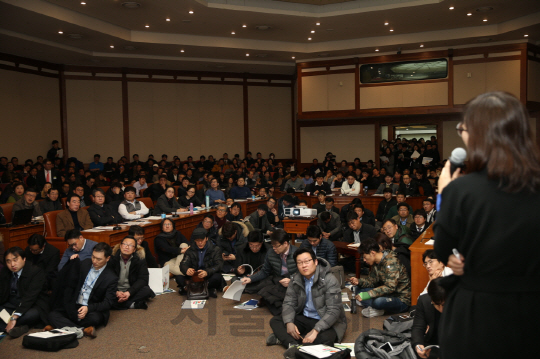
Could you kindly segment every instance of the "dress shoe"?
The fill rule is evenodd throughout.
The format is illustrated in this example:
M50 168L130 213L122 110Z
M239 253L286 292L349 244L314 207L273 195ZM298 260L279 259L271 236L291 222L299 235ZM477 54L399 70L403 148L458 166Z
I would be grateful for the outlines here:
M26 333L29 331L29 327L27 325L23 325L21 326L17 326L13 328L7 333L10 337L15 338L17 338Z
M93 326L88 327L84 328L83 332L84 336L87 336L91 338L96 338L96 334L95 329Z
M217 292L215 288L213 288L209 290L209 296L213 298L217 298Z
M179 288L179 292L178 290L179 295L187 295L187 292L186 287L183 287Z
M135 302L134 304L134 308L137 309L144 309L144 310L148 309L148 306L146 302L144 301L138 301L140 302Z
M53 326L49 325L48 325L42 330L45 331L50 331L55 329Z

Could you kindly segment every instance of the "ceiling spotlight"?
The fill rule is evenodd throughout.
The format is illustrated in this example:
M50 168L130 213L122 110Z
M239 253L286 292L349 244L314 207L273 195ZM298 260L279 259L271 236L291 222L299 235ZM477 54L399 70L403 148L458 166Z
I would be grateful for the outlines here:
M525 33L524 37L528 37L530 35L526 34Z
M389 22L385 22L384 24L385 26L389 25Z
M114 49L114 45L110 45L110 48L113 49Z
M194 11L190 10L189 13L190 14L194 14Z
M166 21L170 22L172 20L170 18L166 18Z
M487 22L488 20L487 19L483 19L483 22Z
M311 30L311 33L315 33L315 30Z
M58 31L58 34L63 34L63 31Z
M422 48L425 46L422 44L419 46Z
M183 53L185 52L184 49L181 49L180 52Z
M292 56L292 59L295 59L295 56Z
M316 25L319 26L321 25L320 22L317 22Z
M454 10L454 6L451 6L450 8L449 6L449 10Z
M250 56L249 53L246 53L246 56L249 57Z
M83 5L86 5L86 2L83 1L79 4Z
M308 37L308 41L312 40L311 36L309 39Z
M467 16L472 16L472 13L467 13Z
M391 29L388 31L392 32L395 30Z
M379 49L375 49L376 52L379 52Z
M241 26L244 28L246 28L248 26L244 24L244 25Z
M145 25L145 28L149 28L150 26L149 25Z
M233 35L235 35L235 32L233 31L230 33Z

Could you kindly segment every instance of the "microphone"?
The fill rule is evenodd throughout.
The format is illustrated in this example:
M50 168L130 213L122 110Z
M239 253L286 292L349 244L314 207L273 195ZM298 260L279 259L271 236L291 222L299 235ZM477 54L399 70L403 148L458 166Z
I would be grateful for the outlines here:
M450 171L452 176L454 172L455 172L457 168L461 168L462 172L465 167L465 163L464 162L467 155L466 150L460 147L458 147L453 150L449 159L449 160L451 164Z

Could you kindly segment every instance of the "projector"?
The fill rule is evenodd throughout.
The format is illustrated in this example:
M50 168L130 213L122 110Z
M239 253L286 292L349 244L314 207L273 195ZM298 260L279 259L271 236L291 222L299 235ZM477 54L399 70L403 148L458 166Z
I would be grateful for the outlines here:
M307 217L316 216L317 214L317 210L303 207L300 208L285 208L284 211L285 216L292 217Z

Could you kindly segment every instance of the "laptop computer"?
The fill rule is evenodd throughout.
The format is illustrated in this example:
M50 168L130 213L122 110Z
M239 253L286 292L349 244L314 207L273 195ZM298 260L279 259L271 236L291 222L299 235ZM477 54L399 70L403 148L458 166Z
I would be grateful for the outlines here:
M34 209L32 208L30 209L25 209L13 212L12 222L10 223L14 226L23 225L29 224L31 222Z

